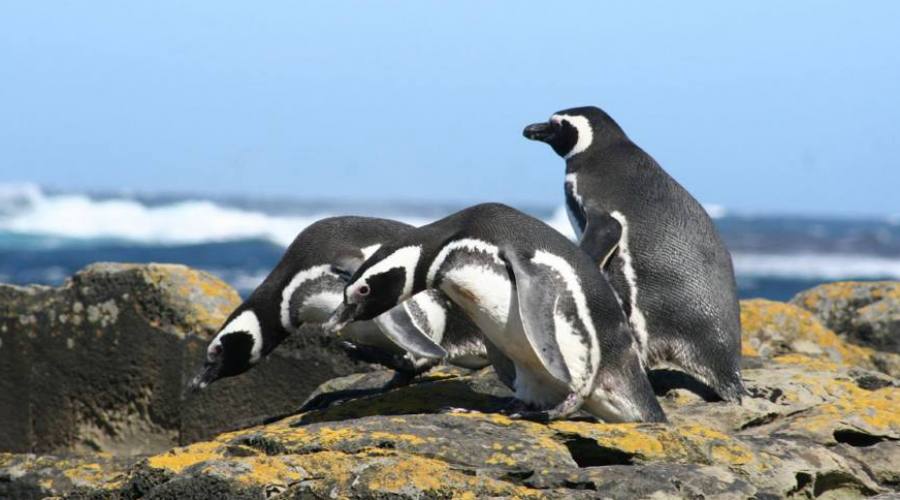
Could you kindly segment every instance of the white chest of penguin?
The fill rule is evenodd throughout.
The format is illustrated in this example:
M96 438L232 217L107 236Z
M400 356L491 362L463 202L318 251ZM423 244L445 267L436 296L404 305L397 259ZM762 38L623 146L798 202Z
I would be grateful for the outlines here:
M567 395L567 389L548 372L535 353L525 333L520 313L516 287L506 274L500 274L491 268L475 264L451 266L445 269L441 277L440 289L462 308L489 339L508 357L516 364L516 394L518 398L531 403L545 405L554 404Z
M567 198L565 205L567 214L571 225L575 233L576 240L580 241L583 235L584 228L574 212L575 208L572 204L577 204L578 209L583 211L583 203L582 198L578 193L577 175L573 173L566 175L564 184Z

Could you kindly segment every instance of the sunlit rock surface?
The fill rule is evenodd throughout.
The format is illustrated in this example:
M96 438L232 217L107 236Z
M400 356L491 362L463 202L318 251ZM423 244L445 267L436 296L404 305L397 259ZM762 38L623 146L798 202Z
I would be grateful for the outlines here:
M824 324L853 343L896 354L900 353L900 282L841 282L822 285L797 295L791 302L812 312L822 320Z
M179 265L95 264L74 275L62 287L0 285L0 451L55 453L100 451L120 455L158 452L294 410L322 381L364 369L346 358L331 340L313 330L294 337L258 368L241 377L222 380L200 396L185 398L184 386L203 362L207 342L240 300L234 289L211 275Z
M708 401L673 382L659 396L669 416L670 424L603 424L584 417L547 424L512 420L496 412L508 402L509 392L488 369L473 373L442 366L417 379L413 385L385 392L378 390L391 376L384 370L330 379L311 395L321 408L292 414L272 423L247 427L166 451L127 458L92 453L73 456L0 455L0 495L24 498L56 495L71 498L659 498L855 498L896 493L900 485L900 381L884 371L873 348L847 342L804 309L788 304L757 300L743 302L745 381L749 393L740 406ZM670 372L656 372L665 381Z

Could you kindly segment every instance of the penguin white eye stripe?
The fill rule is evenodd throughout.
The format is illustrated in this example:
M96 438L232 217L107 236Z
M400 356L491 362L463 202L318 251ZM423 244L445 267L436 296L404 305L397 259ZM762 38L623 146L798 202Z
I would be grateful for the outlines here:
M589 121L585 116L571 115L553 115L550 120L556 123L561 123L565 121L571 125L576 129L578 135L576 143L570 151L564 155L564 159L568 159L588 149L593 141L593 130Z
M214 341L213 345L221 346L221 338L226 335L236 332L246 332L252 337L253 341L250 356L250 363L255 363L261 358L262 340L261 326L255 313L251 310L246 310L232 320L219 332Z
M397 250L365 271L361 277L355 282L363 286L371 276L385 272L393 268L403 268L405 272L405 280L403 293L403 297L407 297L411 295L413 284L414 271L418 263L422 250L420 246L407 246ZM355 293L355 289L351 290L347 290Z

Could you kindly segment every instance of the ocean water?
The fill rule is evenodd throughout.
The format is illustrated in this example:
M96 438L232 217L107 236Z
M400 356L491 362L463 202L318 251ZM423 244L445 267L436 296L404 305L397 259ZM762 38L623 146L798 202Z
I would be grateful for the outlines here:
M322 217L355 214L388 217L419 226L459 209L462 205L398 203L340 203L335 201L196 197L181 195L117 193L84 193L51 191L32 185L0 185L0 282L19 284L37 283L55 285L90 262L105 261L181 263L211 272L237 288L245 296L268 274L285 248L303 228ZM900 217L861 219L732 214L724 207L708 207L733 256L741 298L761 297L784 301L803 289L828 281L900 279ZM573 237L563 206L518 207L543 220L567 236Z

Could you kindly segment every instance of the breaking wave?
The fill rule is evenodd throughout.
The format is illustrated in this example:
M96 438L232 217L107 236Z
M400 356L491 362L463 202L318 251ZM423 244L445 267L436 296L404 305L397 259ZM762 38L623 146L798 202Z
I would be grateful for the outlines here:
M85 262L98 259L143 261L153 259L180 262L211 270L246 290L262 279L270 264L301 230L322 217L355 213L393 218L415 225L425 224L460 207L384 203L373 206L350 203L317 203L292 200L274 204L266 200L226 200L181 196L153 196L118 193L104 195L48 191L31 184L0 184L0 261L0 280L56 283ZM730 214L721 206L707 205L731 251L739 281L767 278L783 280L900 279L900 216L887 217L882 220L810 219L771 216L756 218ZM564 207L530 210L564 235L574 238Z

